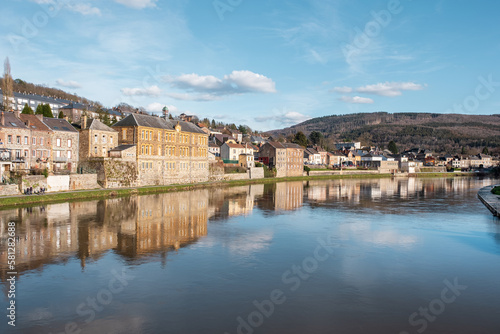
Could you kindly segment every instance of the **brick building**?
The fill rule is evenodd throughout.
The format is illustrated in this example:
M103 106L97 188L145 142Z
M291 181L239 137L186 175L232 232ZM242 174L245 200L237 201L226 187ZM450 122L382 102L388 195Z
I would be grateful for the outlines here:
M137 114L131 114L115 124L112 128L118 130L119 145L136 145L136 154L139 185L153 185L207 181L208 177L208 135L192 123L181 121L172 121L159 117Z
M8 170L27 170L30 168L31 132L21 119L19 118L20 112L16 110L16 113L8 112L1 112L0 117L0 149L2 149L2 168L4 172Z
M44 117L43 121L52 131L52 137L51 141L52 147L51 167L53 171L62 170L66 170L74 173L76 171L79 159L79 133L66 119L50 118Z
M118 146L118 131L104 124L97 119L88 119L83 115L81 125L79 143L79 160L82 161L99 157L108 157L108 151Z
M286 176L286 147L282 143L278 142L274 142L270 141L261 146L259 153L259 160L267 165L271 168L276 168L277 172L276 176L281 177Z
M51 145L52 131L43 121L43 115L36 115L20 114L20 118L30 131L30 146L29 163L31 168L44 169L49 167L49 160L51 156L52 147Z

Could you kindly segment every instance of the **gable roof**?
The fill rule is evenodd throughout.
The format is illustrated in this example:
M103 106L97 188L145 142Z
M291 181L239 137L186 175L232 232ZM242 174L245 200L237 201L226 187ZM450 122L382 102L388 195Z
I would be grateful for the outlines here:
M24 123L23 121L18 118L17 118L15 114L11 112L2 112L4 118L4 122L5 126L0 123L0 127L7 128L23 129L27 129L27 127Z
M54 118L50 118L44 117L43 119L43 123L48 126L51 130L55 131L74 132L78 133L78 132L69 122L64 119Z
M304 150L305 149L301 146L297 144L293 143L284 143L282 144L285 148L298 149Z
M170 130L175 130L175 126L177 123L155 116L146 115L142 114L129 114L128 116L119 121L113 125L113 127L128 126L140 126ZM181 131L186 132L205 134L207 134L195 125L189 122L182 121L178 121L178 123L181 127Z
M236 148L242 149L246 148L242 145L240 144L236 144L225 142L227 143L222 144L225 145L226 145L231 148Z
M274 141L270 141L266 143L268 144L274 148L277 149L285 149L285 147L282 143Z
M133 145L120 145L114 148L110 149L110 151L122 151L136 146L135 144Z
M26 124L29 120L30 125L29 128L34 130L43 131L51 131L51 129L39 119L36 115L24 114L20 114L20 119Z
M118 131L108 126L97 119L89 119L87 123L87 127L86 129L96 130L101 131L118 132Z

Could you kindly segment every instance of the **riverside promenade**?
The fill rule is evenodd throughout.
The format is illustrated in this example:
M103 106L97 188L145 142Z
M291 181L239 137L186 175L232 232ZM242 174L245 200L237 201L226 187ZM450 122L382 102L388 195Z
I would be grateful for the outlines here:
M491 211L494 216L500 217L500 196L492 193L491 194L491 190L497 185L491 185L486 187L482 188L478 191L478 197L485 206Z

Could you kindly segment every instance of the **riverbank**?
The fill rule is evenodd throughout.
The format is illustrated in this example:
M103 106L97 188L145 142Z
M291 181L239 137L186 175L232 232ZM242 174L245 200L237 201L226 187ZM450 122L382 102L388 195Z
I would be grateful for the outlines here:
M128 188L102 189L73 191L68 191L53 193L49 193L42 195L24 195L0 197L0 208L3 209L22 206L28 206L36 204L47 204L85 200L95 200L129 196L192 190L198 189L215 188L256 184L264 184L288 181L330 180L341 179L385 178L395 177L391 174L350 174L348 175L322 175L291 177L254 179L237 180L210 182L191 184L179 184L160 186L155 186ZM411 175L413 177L469 177L474 175L466 173L422 173Z
M497 185L492 185L480 189L477 195L479 199L490 211L495 216L500 217L500 196L492 193L491 190Z

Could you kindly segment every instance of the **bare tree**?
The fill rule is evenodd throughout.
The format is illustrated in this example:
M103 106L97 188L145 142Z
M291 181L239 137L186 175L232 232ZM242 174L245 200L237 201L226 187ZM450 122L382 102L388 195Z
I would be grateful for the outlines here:
M11 74L11 69L9 59L7 56L4 63L4 74L2 84L3 102L2 100L3 107L5 111L9 111L11 108L11 100L13 97L13 80Z

